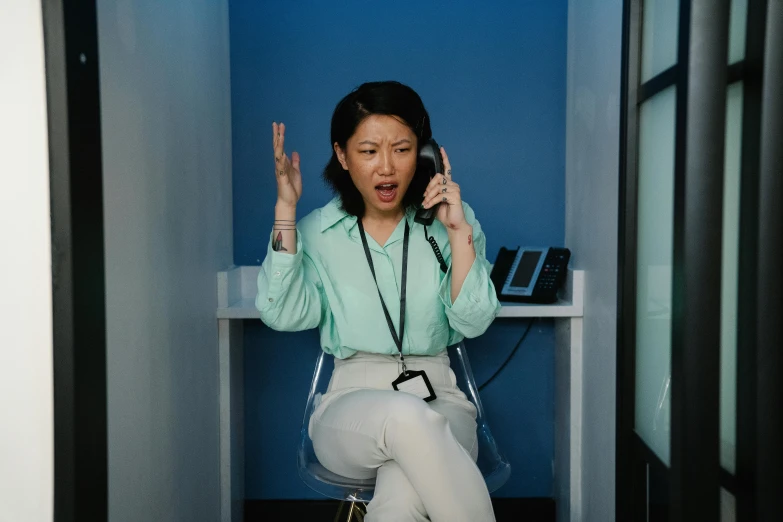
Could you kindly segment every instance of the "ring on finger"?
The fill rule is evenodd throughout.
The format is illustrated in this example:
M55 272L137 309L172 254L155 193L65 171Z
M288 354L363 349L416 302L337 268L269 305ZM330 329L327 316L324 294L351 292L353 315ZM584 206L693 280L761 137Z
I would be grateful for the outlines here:
M442 184L445 184L443 185L447 184L447 179L444 177L442 180Z
M446 202L448 198L446 197L448 196L443 196L442 199L443 202Z
M449 175L450 176L452 172L451 169L448 169L447 171L447 175Z
M442 190L442 193L446 194L445 193L447 192L447 188L445 186Z

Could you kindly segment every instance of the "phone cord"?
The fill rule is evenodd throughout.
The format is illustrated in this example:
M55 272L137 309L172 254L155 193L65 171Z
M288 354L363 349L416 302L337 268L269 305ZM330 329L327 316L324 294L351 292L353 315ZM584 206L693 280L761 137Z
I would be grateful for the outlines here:
M441 270L446 274L448 270L448 267L445 262L440 249L434 237L428 235L426 226L425 225L424 230L426 240L429 242L438 261L440 265Z

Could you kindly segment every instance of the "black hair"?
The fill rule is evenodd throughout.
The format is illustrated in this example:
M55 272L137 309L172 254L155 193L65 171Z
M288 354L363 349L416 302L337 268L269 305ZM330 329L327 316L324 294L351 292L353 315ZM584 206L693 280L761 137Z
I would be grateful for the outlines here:
M332 149L332 156L324 170L323 177L340 198L342 210L358 217L364 216L365 205L361 194L354 184L349 174L342 166L333 147L335 142L345 151L347 142L364 119L373 114L393 116L400 120L412 130L417 138L417 156L422 147L432 136L429 116L420 97L412 88L395 81L365 82L343 98L336 106L331 121L330 145ZM405 209L418 207L429 182L429 172L418 167L402 200L402 205Z

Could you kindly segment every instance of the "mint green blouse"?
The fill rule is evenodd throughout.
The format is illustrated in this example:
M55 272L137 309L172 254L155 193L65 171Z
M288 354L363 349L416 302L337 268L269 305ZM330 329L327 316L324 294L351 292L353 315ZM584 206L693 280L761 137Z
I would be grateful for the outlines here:
M335 198L322 208L315 210L298 222L296 254L272 251L272 236L259 274L256 306L264 323L275 330L297 331L319 327L322 349L338 358L347 358L359 351L387 354L399 353L389 330L362 244L356 218L340 209L339 199ZM455 301L451 301L451 269L443 273L420 224L414 222L414 211L405 215L410 227L405 326L403 354L434 355L463 339L480 336L488 327L501 309L489 277L490 266L485 256L486 240L472 209L463 202L466 219L472 225L476 258ZM369 234L367 238L381 292L397 332L399 332L399 306L404 224L402 219L385 244L380 246ZM427 230L437 241L450 268L451 251L446 228L437 220Z

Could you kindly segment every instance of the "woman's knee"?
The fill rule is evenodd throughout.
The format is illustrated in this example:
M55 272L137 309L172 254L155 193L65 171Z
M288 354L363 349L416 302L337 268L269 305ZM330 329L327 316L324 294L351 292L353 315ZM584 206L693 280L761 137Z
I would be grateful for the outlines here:
M415 396L404 393L399 393L387 404L386 426L384 439L388 447L409 441L419 444L428 439L438 438L448 434L449 430L447 418L429 407L426 402Z
M392 420L404 424L426 425L429 424L446 424L447 420L445 416L435 411L427 405L425 401L413 395L402 392L397 392L391 399L388 405L388 417Z

